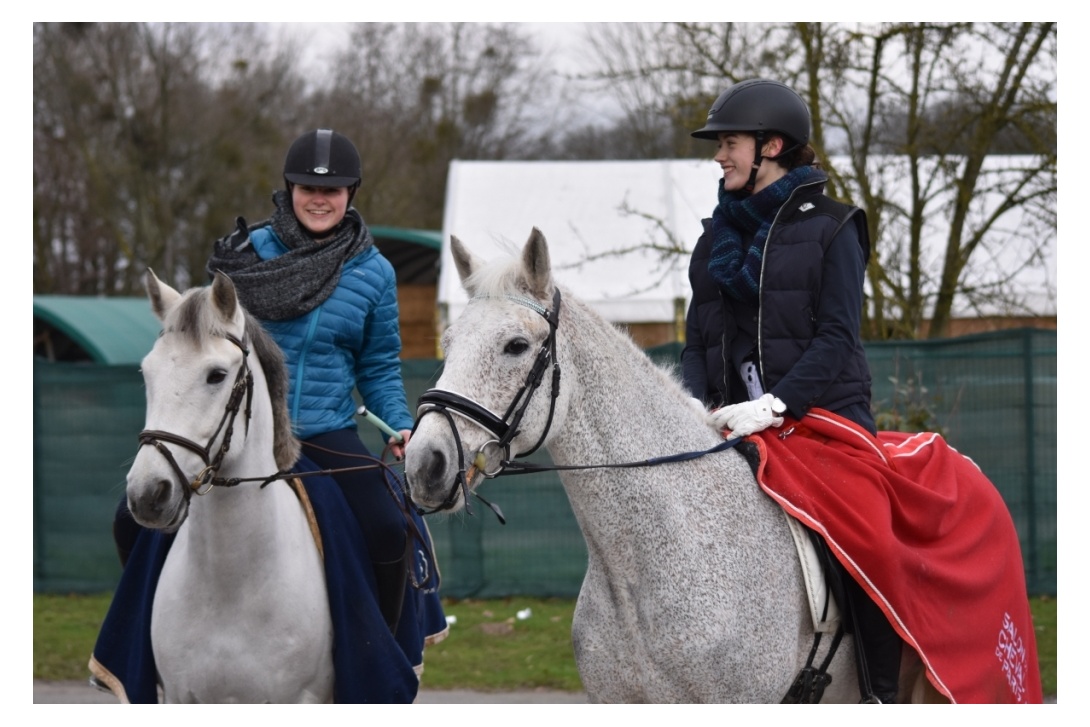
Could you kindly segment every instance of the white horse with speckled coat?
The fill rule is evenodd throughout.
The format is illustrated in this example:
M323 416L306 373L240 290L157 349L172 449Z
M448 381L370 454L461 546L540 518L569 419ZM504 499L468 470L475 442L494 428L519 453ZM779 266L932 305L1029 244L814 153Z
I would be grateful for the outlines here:
M695 459L649 467L563 470L560 476L588 548L588 567L574 613L572 634L575 656L584 687L591 702L779 703L803 667L815 639L799 558L783 510L760 490L745 459L733 449ZM630 462L711 448L721 442L673 375L658 367L625 335L553 281L546 239L534 229L519 258L483 267L455 237L451 242L454 262L471 301L442 337L446 365L435 389L422 397L417 428L406 451L406 474L413 499L423 508L458 509L484 472L494 473L513 452L521 456L541 442L560 467ZM832 678L822 702L857 702L859 695L850 636L843 641L828 670ZM543 371L536 395L524 384L536 361ZM908 665L902 670L903 696L921 671ZM468 488L457 486L460 470L468 470ZM553 392L553 363L563 370ZM819 663L831 638L825 637L816 659Z
M163 331L141 365L148 398L146 426L127 480L128 507L142 526L177 533L158 579L151 616L151 645L166 703L291 703L332 702L334 682L333 633L321 556L299 499L287 482L277 477L267 486L212 487L211 478L229 479L284 471L298 459L300 445L292 433L286 402L287 376L280 350L256 320L244 313L231 280L218 272L212 285L180 294L147 271L146 284L153 311L163 323Z

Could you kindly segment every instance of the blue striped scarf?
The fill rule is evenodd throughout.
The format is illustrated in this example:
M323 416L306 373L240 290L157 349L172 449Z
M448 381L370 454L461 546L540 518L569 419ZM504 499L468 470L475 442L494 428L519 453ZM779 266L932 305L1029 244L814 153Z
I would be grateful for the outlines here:
M755 194L728 191L723 188L723 179L719 180L719 202L712 215L712 249L709 261L709 271L712 277L723 290L734 299L750 303L758 303L759 280L765 242L776 213L796 188L805 183L827 180L827 175L815 167L803 166L791 170L781 178ZM743 238L750 235L752 239L747 248Z

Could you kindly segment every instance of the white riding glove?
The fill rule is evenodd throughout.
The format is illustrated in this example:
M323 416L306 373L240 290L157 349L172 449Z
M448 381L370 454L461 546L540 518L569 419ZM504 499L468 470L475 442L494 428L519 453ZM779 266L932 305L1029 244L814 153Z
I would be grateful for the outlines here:
M747 436L770 427L780 427L783 423L782 415L786 410L786 404L767 392L756 400L725 406L707 414L707 422L718 430L729 429L735 437Z
M690 397L689 401L691 406L702 415L706 415L707 411L703 401L694 397Z

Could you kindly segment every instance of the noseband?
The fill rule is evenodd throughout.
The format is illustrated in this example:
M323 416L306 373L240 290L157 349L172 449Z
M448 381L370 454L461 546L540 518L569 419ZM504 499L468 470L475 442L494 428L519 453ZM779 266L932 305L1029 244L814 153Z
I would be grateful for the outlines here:
M448 496L441 505L430 511L420 510L424 515L454 508L460 490L469 512L467 472L464 451L452 414L460 416L488 431L494 438L484 443L473 456L473 463L487 479L501 475L510 458L510 442L521 432L519 426L534 393L540 386L546 370L552 363L551 390L548 419L536 444L526 452L519 453L516 457L525 457L536 451L543 443L550 429L559 392L560 368L556 358L556 336L562 296L557 288L554 292L551 311L531 299L510 295L501 297L538 312L549 323L550 329L522 386L516 394L502 417L476 402L456 392L435 388L427 390L419 397L417 427L425 415L436 412L442 414L450 425L459 459L459 470ZM485 470L487 459L486 449L499 453L499 466L491 472ZM474 300L491 296L474 296ZM497 509L486 502L502 518Z
M177 476L187 500L194 492L199 495L206 494L214 484L214 479L230 446L234 422L240 408L242 397L246 395L245 422L247 426L251 416L251 407L253 392L253 376L247 362L249 352L244 343L230 333L222 333L223 337L237 346L243 352L243 360L233 384L231 394L217 428L204 447L188 439L172 433L158 430L143 430L139 435L140 446L150 445L155 447L169 463ZM190 482L163 441L178 445L197 454L205 464L205 468ZM213 458L211 451L213 444L222 431L224 435L218 451Z

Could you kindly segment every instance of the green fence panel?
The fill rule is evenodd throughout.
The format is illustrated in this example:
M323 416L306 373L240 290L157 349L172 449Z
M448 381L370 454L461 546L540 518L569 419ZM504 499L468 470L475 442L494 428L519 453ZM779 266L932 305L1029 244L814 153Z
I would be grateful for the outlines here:
M137 449L137 433L142 429L145 416L145 401L141 376L134 366L103 366L79 364L53 364L34 361L34 421L33 425L34 483L34 591L92 591L113 590L121 571L111 535L112 516L124 491L126 471Z
M955 449L973 460L997 488L1011 512L1022 546L1029 592L1055 595L1057 575L1056 331L1020 329L936 341L869 343L866 350L873 377L872 406L881 414L893 411L908 422L905 431L939 431Z
M874 404L878 414L915 432L925 428L940 431L956 449L974 460L996 486L1009 506L1022 543L1029 591L1038 594L1056 594L1056 332L1026 329L931 342L870 343L866 346L874 380ZM133 366L115 367L34 362L34 588L40 592L84 592L113 590L120 573L110 531L113 512L124 489L125 472L135 453L145 414L142 378ZM457 598L517 595L572 597L578 592L587 565L586 547L556 472L495 478L481 485L480 494L501 508L508 524L502 525L484 504L471 499L472 513L435 514L425 517L438 555L443 595ZM403 374L410 403L435 383L443 364L436 360L403 361ZM661 364L676 365L682 346L671 344L648 351ZM372 451L381 452L384 436L365 424L360 435ZM547 464L548 455L540 452L530 459Z

